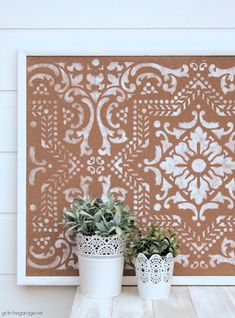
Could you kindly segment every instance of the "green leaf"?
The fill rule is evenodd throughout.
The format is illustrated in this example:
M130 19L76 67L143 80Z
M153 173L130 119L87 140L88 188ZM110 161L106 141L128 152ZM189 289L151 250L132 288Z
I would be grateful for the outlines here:
M102 221L100 222L95 224L98 230L102 231L100 232L105 232L106 230L106 228L103 222Z
M68 221L70 222L66 222L67 227L68 226L76 224L76 222L72 221Z
M108 223L105 218L103 214L102 216L102 219L104 223L106 228L108 228Z
M82 211L79 212L80 215L85 216L90 219L93 219L93 216L92 216L88 213L82 210Z
M102 211L100 210L96 212L94 216L94 221L95 223L99 222L102 216Z
M122 236L123 232L121 228L120 227L116 227L116 232L118 236Z
M67 216L68 220L70 218L76 220L76 216L71 212L69 211L65 211L64 214L66 218Z
M69 227L69 231L72 231L78 227L77 223L76 225Z
M116 226L112 226L108 231L109 234L114 231L116 231Z

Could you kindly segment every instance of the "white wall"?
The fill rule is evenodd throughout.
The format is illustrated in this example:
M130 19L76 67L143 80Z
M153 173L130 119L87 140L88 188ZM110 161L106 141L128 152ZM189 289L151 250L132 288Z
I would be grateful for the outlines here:
M22 48L32 50L55 50L59 51L74 50L112 51L121 50L130 50L134 52L136 47L142 46L144 54L156 52L191 52L195 50L201 54L217 52L228 52L234 47L235 31L235 2L231 0L180 0L176 1L141 0L104 0L94 1L89 0L78 1L54 0L36 1L0 0L0 316L2 311L43 311L43 318L67 318L70 309L75 291L75 287L28 287L16 286L16 170L17 148L16 140L17 130L16 122L17 114L17 49Z

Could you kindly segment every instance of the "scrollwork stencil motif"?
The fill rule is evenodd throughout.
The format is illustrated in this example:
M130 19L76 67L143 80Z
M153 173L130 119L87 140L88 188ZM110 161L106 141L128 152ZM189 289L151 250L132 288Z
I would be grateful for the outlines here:
M185 275L201 275L201 270L219 274L222 267L226 265L228 276L232 271L233 261L228 245L233 246L235 186L235 139L234 122L235 110L234 57L156 57L152 56L132 57L48 57L44 57L29 57L27 63L27 203L27 274L32 275L69 275L77 273L76 239L60 225L63 208L71 203L73 197L87 194L100 195L105 199L105 193L112 192L116 197L129 203L138 217L141 224L146 226L154 221L165 227L175 227L183 245L181 253L176 260L176 274Z

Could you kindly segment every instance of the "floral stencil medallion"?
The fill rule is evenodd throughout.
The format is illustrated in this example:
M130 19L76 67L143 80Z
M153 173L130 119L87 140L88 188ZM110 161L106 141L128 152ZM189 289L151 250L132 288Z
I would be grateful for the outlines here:
M168 57L146 56L139 57L111 56L98 57L68 56L46 57L28 57L27 64L27 276L66 276L77 275L76 239L60 225L63 217L63 208L70 204L74 196L87 194L104 196L108 190L118 198L128 202L137 216L139 223L145 226L155 222L164 227L175 227L181 241L181 254L176 258L175 275L191 276L234 275L235 230L235 129L235 57Z

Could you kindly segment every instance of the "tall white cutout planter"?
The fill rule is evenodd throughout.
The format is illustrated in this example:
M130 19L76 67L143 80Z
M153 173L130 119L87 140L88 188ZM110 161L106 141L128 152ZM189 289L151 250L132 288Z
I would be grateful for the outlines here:
M136 273L138 280L138 290L140 298L149 299L163 299L168 297L170 290L174 264L174 259L172 254L169 252L163 260L160 256L156 254L152 255L149 259L141 252L137 257L135 263Z
M93 297L111 297L118 296L121 292L122 281L124 262L123 252L125 247L124 241L119 236L103 237L96 235L90 236L86 236L79 234L77 237L77 242L79 262L81 293L86 296Z

